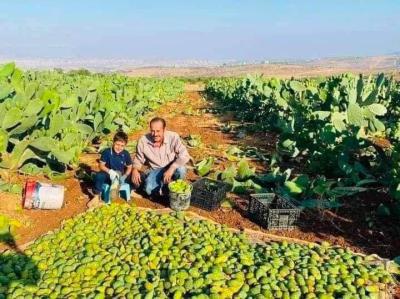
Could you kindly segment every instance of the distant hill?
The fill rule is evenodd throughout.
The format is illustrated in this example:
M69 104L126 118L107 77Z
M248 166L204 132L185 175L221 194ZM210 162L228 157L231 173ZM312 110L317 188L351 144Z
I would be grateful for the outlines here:
M19 67L25 69L47 69L60 68L65 70L78 69L82 68L98 72L123 72L134 76L138 75L151 76L167 76L171 75L182 76L205 76L214 74L217 75L232 75L250 73L261 73L267 75L277 75L294 76L306 74L310 74L329 73L334 73L346 71L363 72L394 71L399 70L400 66L400 53L388 55L365 57L336 57L306 60L274 60L252 61L237 61L233 60L223 61L193 60L186 60L168 61L170 60L151 61L128 59L13 59ZM0 64L11 61L9 59L0 57Z
M262 63L242 64L238 65L233 64L220 66L202 67L181 67L177 68L165 67L142 67L134 68L123 72L131 76L154 76L158 77L171 76L196 77L233 76L243 76L247 74L262 74L266 76L282 77L283 78L298 77L323 76L337 74L345 72L364 73L374 73L381 72L394 73L398 79L400 76L400 56L375 56L373 57L357 57L335 58L328 58L305 61L294 61L272 62L266 61Z

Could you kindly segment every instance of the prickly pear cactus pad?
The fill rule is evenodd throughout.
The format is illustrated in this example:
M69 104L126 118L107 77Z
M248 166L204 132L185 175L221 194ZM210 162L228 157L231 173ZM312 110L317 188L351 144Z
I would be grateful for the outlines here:
M228 228L206 221L186 218L183 213L163 214L139 211L129 206L109 205L86 213L65 222L60 230L37 239L23 254L2 254L0 268L0 297L21 298L207 298L373 298L378 296L379 290L393 281L382 267L368 264L362 257L353 255L348 250L326 246L310 246L282 243L255 244L250 242L245 235L231 232Z

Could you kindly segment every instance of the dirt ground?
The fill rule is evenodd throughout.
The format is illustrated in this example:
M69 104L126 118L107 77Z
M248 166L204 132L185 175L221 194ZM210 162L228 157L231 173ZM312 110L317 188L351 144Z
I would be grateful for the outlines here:
M207 77L238 76L244 76L248 74L261 74L268 77L290 78L293 77L308 77L325 76L349 72L369 74L372 73L384 72L388 74L393 74L396 78L400 78L400 57L395 55L389 55L385 56L358 57L338 58L327 58L315 60L283 63L271 62L237 65L208 66L188 67L139 67L126 70L123 72L129 76L140 77L163 77L174 76L190 78Z
M400 245L399 232L394 226L376 219L374 225L370 228L366 221L368 211L377 206L379 194L369 194L350 199L346 202L344 207L337 211L303 213L298 228L290 231L268 231L275 234L310 241L319 242L325 240L333 244L350 247L356 252L369 253L375 253L383 257L393 258L399 254ZM220 116L205 112L207 108L211 108L211 103L207 102L197 90L199 86L195 85L188 85L186 93L180 101L167 103L158 112L150 114L149 118L155 115L166 117L168 129L178 132L183 137L193 134L201 135L202 145L198 148L190 148L189 151L195 162L209 156L217 157L217 168L221 168L228 163L223 152L231 145L243 145L256 146L260 149L271 150L274 146L273 136L267 136L260 134L243 136L239 139L232 134L224 134L219 129L220 124L227 120L226 116ZM91 187L80 182L71 172L68 179L58 182L66 187L65 206L60 210L51 211L35 210L25 210L21 208L21 196L0 193L0 214L5 214L20 221L22 225L16 232L15 238L18 246L33 240L45 233L59 227L62 221L84 211L90 194ZM211 213L191 206L190 210L219 222L235 228L247 228L260 230L264 229L250 221L247 214L248 196L238 196L232 194L228 195L234 203L234 209L223 208ZM168 203L154 202L138 195L132 200L133 204L141 207L164 208ZM96 171L98 154L84 154L81 159L81 163ZM130 136L130 140L135 141L148 129L144 129L134 133ZM259 171L267 170L269 165L258 162L256 166ZM192 170L188 172L190 181L197 178ZM23 182L27 177L19 176L18 181ZM34 177L39 181L48 181L42 177ZM6 243L1 245L0 249L7 247Z

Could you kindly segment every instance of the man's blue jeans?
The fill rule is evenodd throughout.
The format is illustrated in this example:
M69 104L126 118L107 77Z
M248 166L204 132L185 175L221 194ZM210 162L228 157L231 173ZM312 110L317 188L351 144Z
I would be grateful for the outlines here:
M144 180L144 191L145 191L147 195L157 195L164 186L163 180L163 176L164 172L169 168L167 167L163 168L160 168L151 170L147 175ZM178 167L173 175L172 180L183 179L185 178L186 174L186 167L182 166L183 167Z

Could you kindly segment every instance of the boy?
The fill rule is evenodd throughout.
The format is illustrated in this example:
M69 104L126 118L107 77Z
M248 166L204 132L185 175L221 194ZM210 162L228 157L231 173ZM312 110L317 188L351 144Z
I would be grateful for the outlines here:
M94 190L95 195L91 201L87 204L88 209L102 204L100 197L102 190L102 186L104 183L109 184L116 179L120 180L120 184L124 183L127 177L131 174L132 168L132 160L129 152L124 149L128 141L128 137L126 133L120 131L116 133L113 139L113 144L111 148L108 148L103 151L100 158L100 165L99 163L100 172L96 173L95 177Z

